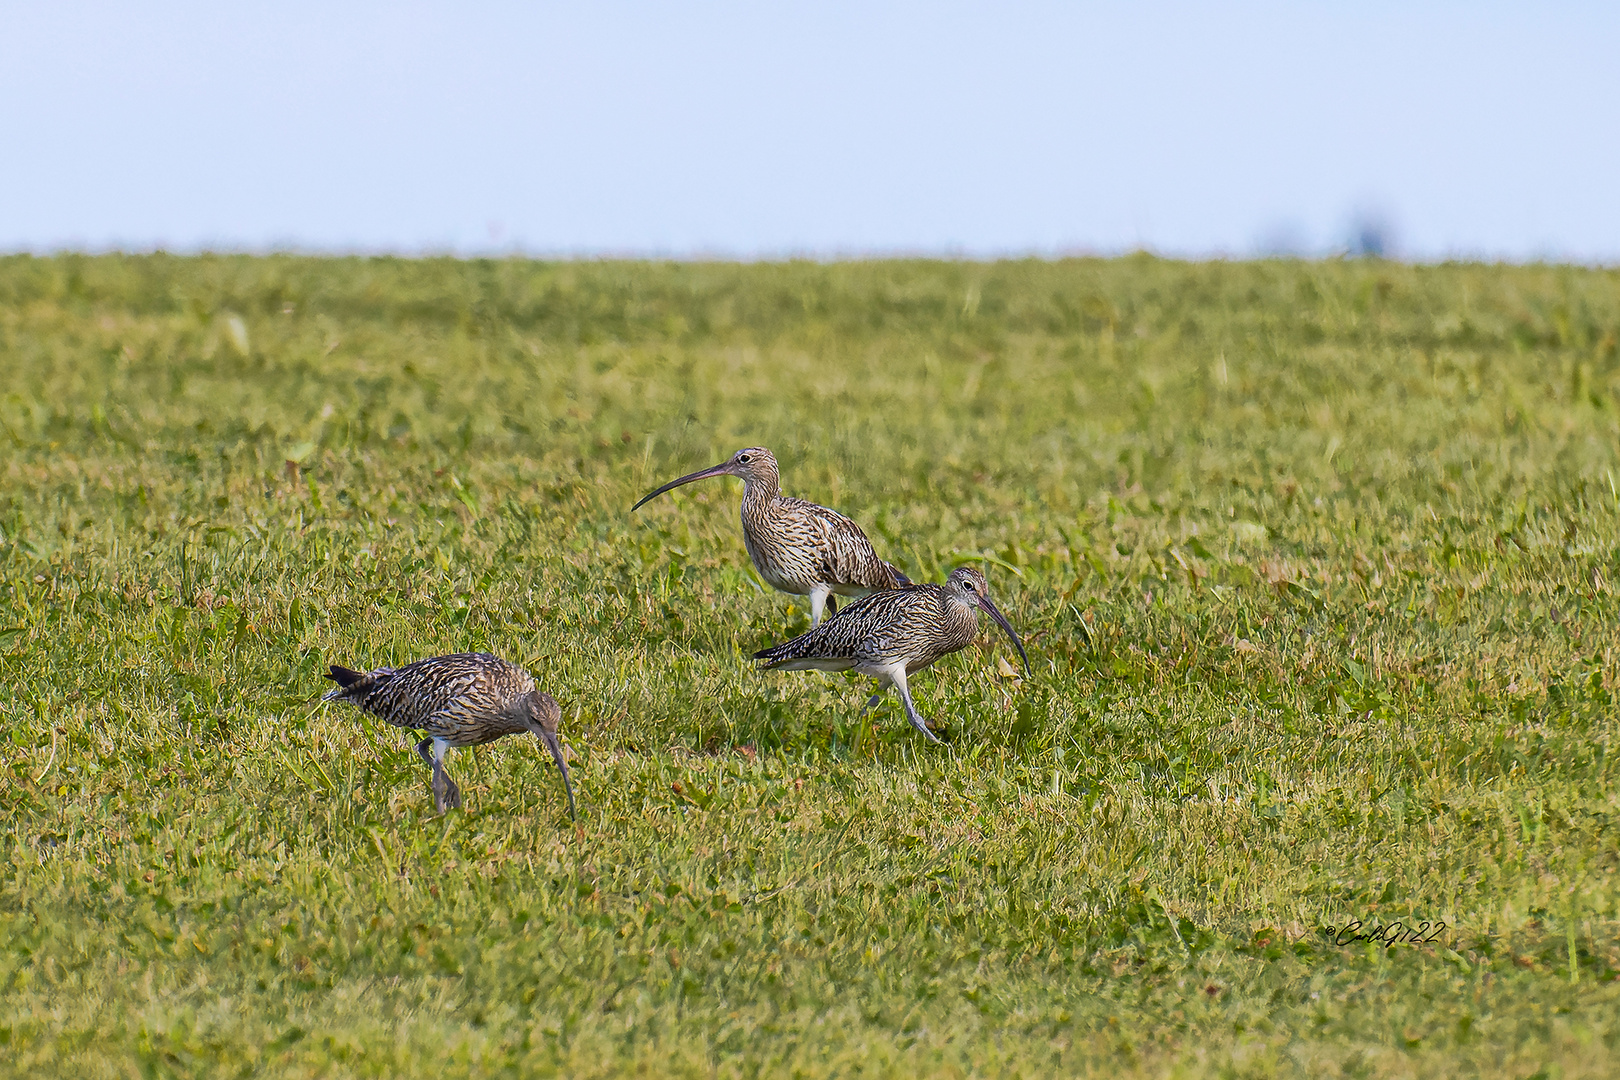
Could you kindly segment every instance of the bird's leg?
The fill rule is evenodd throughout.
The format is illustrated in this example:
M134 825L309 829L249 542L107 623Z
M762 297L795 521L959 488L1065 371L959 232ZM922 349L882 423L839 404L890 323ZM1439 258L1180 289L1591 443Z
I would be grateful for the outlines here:
M418 744L417 750L424 758L428 758L433 771L432 776L432 787L437 811L442 814L449 808L461 808L461 796L458 785L449 777L443 763L444 756L450 747L448 741L441 739L430 739ZM430 741L432 745L432 753L430 758L427 750Z
M832 594L830 587L820 584L813 585L809 594L811 609L811 616L812 628L816 628L822 620L824 607ZM833 611L836 612L836 602L833 602Z
M434 795L436 810L442 814L444 809L441 785L442 763L434 754L434 745L436 741L430 737L424 739L417 743L415 749L418 754L430 768L431 778L431 789Z
M898 665L888 672L888 680L898 691L909 722L921 733L931 741L936 743L941 740L930 728L927 721L923 718L916 708L909 691L906 673L903 665Z

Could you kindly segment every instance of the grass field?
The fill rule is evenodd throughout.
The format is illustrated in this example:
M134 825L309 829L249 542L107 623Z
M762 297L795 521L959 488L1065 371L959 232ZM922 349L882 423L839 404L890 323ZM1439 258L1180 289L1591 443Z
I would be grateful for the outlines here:
M1620 628L1620 273L1552 267L1406 266L1375 261L1182 264L1158 260L740 265L206 258L0 258L0 1068L20 1076L578 1076L1612 1076L1620 1072ZM848 512L913 579L977 559L1034 661L1025 681L986 619L978 643L912 680L921 710L951 730L946 747L924 746L890 698L863 722L864 679L752 671L748 653L807 627L806 601L762 589L741 548L736 481L705 481L628 512L645 490L755 442L781 458L785 490ZM472 648L524 662L562 702L581 814L571 826L557 773L533 738L451 754L468 807L439 818L408 736L315 700L327 662L370 666ZM1353 923L1424 925L1424 942L1349 941Z

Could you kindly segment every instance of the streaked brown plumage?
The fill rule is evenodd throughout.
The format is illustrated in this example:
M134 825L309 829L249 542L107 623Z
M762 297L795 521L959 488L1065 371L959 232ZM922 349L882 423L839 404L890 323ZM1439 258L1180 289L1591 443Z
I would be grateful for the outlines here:
M419 660L398 668L381 668L362 673L333 664L327 677L339 684L323 700L348 702L391 725L428 734L415 748L432 770L432 786L438 812L462 805L458 786L448 775L442 763L447 749L479 745L507 735L532 732L546 745L563 775L571 818L575 812L570 776L557 735L562 710L554 698L536 689L533 678L520 666L486 653L457 653Z
M845 671L852 669L880 680L880 684L896 687L909 722L932 741L939 741L915 707L906 679L944 656L967 646L977 634L977 612L984 609L1008 635L1029 667L1027 655L1013 628L989 598L984 574L972 567L959 567L951 572L945 584L912 584L858 600L820 626L792 640L755 653L763 669ZM867 703L868 709L880 699L876 694Z
M643 497L632 509L673 488L708 477L733 475L745 481L740 513L745 543L751 559L763 579L777 590L810 597L812 626L821 624L824 605L837 612L837 604L831 595L860 596L909 584L909 578L878 556L868 538L853 521L837 512L804 500L781 496L777 461L768 449L751 446L739 451L724 463L675 479Z

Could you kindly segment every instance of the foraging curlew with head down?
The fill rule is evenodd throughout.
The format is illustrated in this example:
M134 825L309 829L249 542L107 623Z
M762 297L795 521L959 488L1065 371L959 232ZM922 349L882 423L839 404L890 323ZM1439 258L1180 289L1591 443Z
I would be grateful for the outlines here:
M754 653L754 658L763 661L762 669L843 671L852 669L880 680L880 688L891 685L898 691L909 722L931 741L940 741L913 704L907 677L971 643L977 633L977 611L985 610L1012 640L1029 670L1027 654L1009 622L990 599L984 574L971 566L953 569L944 585L915 584L871 595L852 604L820 626L792 640ZM880 699L876 694L867 703L868 709Z
M848 517L816 504L781 495L777 462L769 450L759 447L742 448L722 464L677 478L641 498L632 511L670 489L708 477L735 476L744 480L741 516L745 545L752 561L762 578L777 590L810 597L812 627L820 625L825 607L836 614L838 605L831 595L860 596L911 584L899 569L879 558L867 536Z
M484 744L507 735L532 732L547 746L561 772L567 794L571 819L576 815L568 768L556 733L562 712L555 698L536 689L532 676L518 665L485 653L460 653L427 658L396 668L380 668L363 673L333 664L327 677L340 685L323 696L326 701L346 701L396 727L428 733L415 749L432 770L432 788L438 812L461 805L460 789L445 770L443 760L448 749Z

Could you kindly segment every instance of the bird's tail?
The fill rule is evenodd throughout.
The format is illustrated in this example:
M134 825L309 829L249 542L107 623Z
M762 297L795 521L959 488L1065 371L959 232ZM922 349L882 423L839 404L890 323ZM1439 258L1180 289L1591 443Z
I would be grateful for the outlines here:
M785 642L758 651L753 654L753 659L763 661L762 667L769 668L789 662L803 655L806 651L804 643L809 633Z
M779 669L796 670L811 669L831 671L848 670L855 661L837 648L829 648L828 628L837 625L836 620L828 620L819 627L788 641L756 652L752 657L762 662L761 669Z
M755 653L754 658L762 661L761 670L817 670L831 672L847 671L856 665L854 658L849 656L824 656L820 649L813 645L807 647L801 644L801 638Z
M323 695L323 700L329 701L348 700L356 700L375 688L380 679L392 674L392 670L386 668L366 673L359 672L339 665L334 664L329 666L329 673L324 676L339 686Z
M895 587L903 587L914 583L898 568L891 564L885 563L885 565L894 579Z

